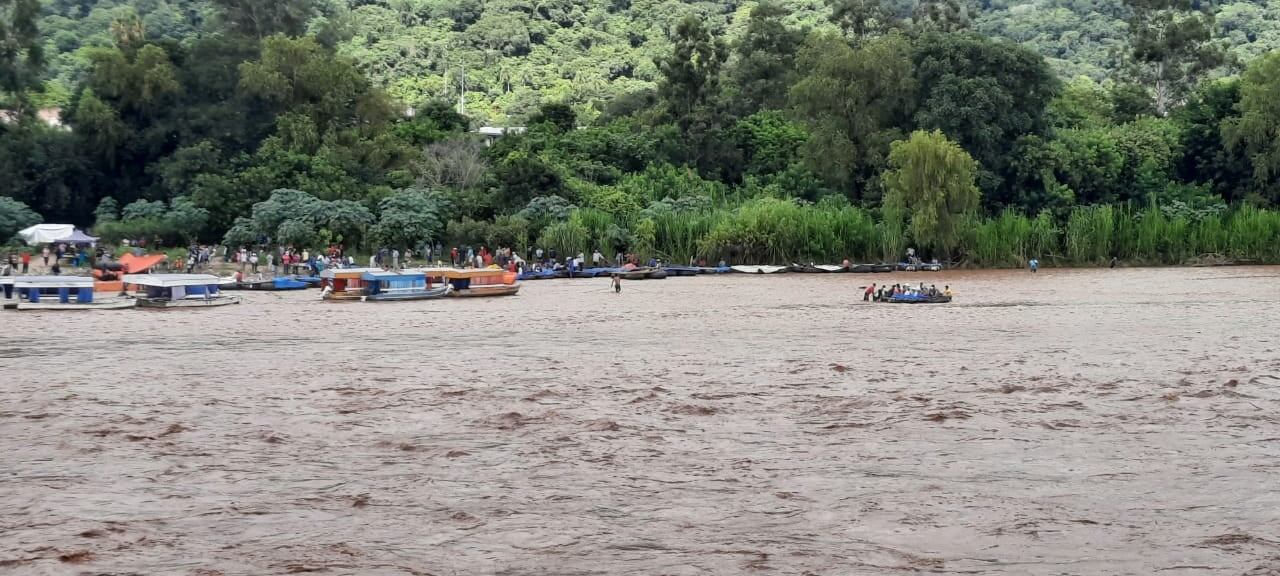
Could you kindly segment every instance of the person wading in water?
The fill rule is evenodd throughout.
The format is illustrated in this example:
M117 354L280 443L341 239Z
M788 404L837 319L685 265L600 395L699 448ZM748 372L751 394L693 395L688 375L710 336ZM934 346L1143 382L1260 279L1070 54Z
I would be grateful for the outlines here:
M612 285L614 289L615 293L620 293L622 288L621 283L621 275L614 273L616 274L612 274Z

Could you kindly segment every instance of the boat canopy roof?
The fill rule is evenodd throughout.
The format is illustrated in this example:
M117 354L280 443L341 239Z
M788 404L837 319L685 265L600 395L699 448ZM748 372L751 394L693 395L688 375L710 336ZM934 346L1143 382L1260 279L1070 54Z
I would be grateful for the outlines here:
M489 268L469 269L443 268L424 268L417 271L431 277L441 277L451 279L465 279L486 277L501 276L507 273L507 271L497 267L487 267Z
M123 276L123 283L147 286L158 287L197 286L217 285L223 280L213 275L201 274L127 274Z
M360 276L362 280L371 281L383 281L406 280L425 279L426 274L418 271L392 271L379 270L366 272Z
M71 276L23 276L15 278L14 283L14 287L27 288L92 288L95 280L91 277Z
M340 278L350 279L355 278L360 278L363 274L371 272L383 272L384 270L380 268L371 268L365 267L363 268L327 268L321 271L320 277L329 279Z

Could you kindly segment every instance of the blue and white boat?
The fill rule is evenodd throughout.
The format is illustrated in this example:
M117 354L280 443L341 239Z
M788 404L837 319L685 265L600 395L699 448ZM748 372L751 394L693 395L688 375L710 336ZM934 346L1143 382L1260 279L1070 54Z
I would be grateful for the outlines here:
M432 299L445 296L452 290L452 286L447 283L434 287L428 287L426 273L418 271L371 271L361 274L361 280L365 287L366 294L362 299L366 301L394 301Z
M230 296L222 294L219 286L221 279L216 276L201 274L142 274L140 275L124 275L123 280L126 285L137 286L141 294L136 298L138 307L155 308L205 307L238 304L241 300L239 296Z
M136 303L133 298L121 297L95 298L94 279L90 277L68 276L20 276L13 279L15 295L18 299L16 310L71 310L132 308Z

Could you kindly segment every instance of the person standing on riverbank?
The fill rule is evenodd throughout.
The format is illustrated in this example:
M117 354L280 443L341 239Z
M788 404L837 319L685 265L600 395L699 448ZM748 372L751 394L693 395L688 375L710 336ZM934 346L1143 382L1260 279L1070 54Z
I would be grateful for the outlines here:
M622 288L621 285L621 278L620 274L615 273L611 275L612 279L612 285L614 289L616 294L620 294Z
M1030 272L1035 274L1038 270L1038 260L1034 258L1031 258L1028 263Z
M23 274L29 273L29 268L31 257L31 253L28 251L23 251L21 257L22 268L21 270Z

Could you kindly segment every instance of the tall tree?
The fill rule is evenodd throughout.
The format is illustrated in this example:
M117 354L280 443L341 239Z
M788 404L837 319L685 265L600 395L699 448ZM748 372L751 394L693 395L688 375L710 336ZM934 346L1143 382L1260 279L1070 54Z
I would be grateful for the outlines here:
M1280 100L1276 96L1280 91L1280 52L1273 52L1249 65L1240 82L1240 100L1237 106L1239 117L1230 119L1223 124L1222 131L1228 145L1232 150L1243 150L1248 156L1253 166L1253 174L1256 188L1272 203L1280 201Z
M933 249L945 256L950 255L960 244L961 223L974 215L979 208L980 193L975 183L977 164L966 151L938 130L930 132L920 131L913 132L908 140L894 142L889 158L891 169L883 174L886 191L885 204L887 210L907 215L911 237L923 247Z
M853 49L840 37L828 34L810 37L799 60L799 68L807 72L792 89L790 96L796 115L805 123L811 136L804 151L808 166L834 187L844 190L851 199L875 200L879 195L873 178L883 167L891 142L902 137L915 108L916 85L909 41L898 33L866 41L860 48Z
M213 0L214 4L220 9L227 24L234 31L253 38L264 38L276 34L282 34L290 36L301 36L306 30L306 25L316 13L316 4L314 0Z
M20 119L27 114L26 91L38 85L44 62L40 36L37 26L40 10L39 0L0 0L0 104L7 98Z
M728 56L728 49L723 40L714 34L698 19L691 15L685 17L677 24L672 39L672 53L655 60L659 70L658 92L668 116L678 129L679 140L671 143L676 161L697 167L703 174L732 179L736 177L734 171L740 168L732 156L736 150L721 136L728 128L729 121L721 95L721 69Z
M1059 83L1042 57L1029 49L1009 42L997 41L971 34L951 34L929 33L916 39L914 57L916 65L919 106L914 116L917 126L928 129L939 129L963 146L980 164L979 182L987 202L996 206L1008 204L1017 192L1011 189L1012 162L1016 145L1021 136L1046 134L1048 123L1045 111L1057 91Z
M1130 46L1129 76L1136 81L1150 87L1156 111L1161 116L1167 115L1173 107L1183 102L1187 93L1210 71L1228 62L1225 47L1212 42L1214 23L1211 3L1194 0L1128 0L1131 13L1129 24Z
M803 32L787 27L781 19L789 13L779 5L766 1L755 6L752 10L746 29L734 49L738 59L731 74L738 91L739 108L745 115L764 109L783 109L786 105L788 88L795 82L795 59L803 38Z
M881 0L825 0L831 11L829 19L841 29L846 36L850 37L856 42L860 42L868 38L882 34L899 25L899 21L890 9L883 4Z

